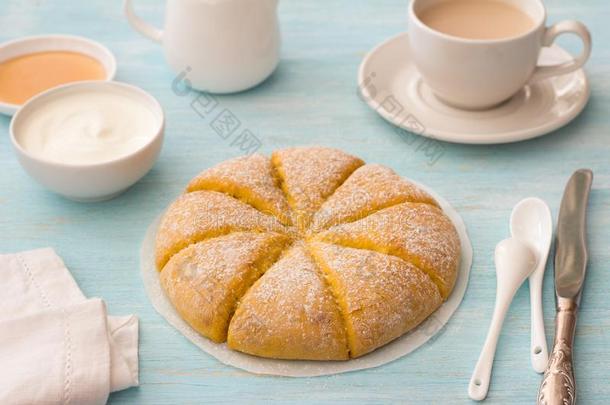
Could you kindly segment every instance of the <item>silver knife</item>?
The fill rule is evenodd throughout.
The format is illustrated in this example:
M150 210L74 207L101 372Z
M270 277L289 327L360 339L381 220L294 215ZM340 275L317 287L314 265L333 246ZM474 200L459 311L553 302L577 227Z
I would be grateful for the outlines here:
M592 170L582 169L575 172L568 181L561 204L556 234L554 267L555 275L556 307L557 312L554 345L539 391L537 401L538 405L574 405L576 400L576 389L573 368L573 359L572 355L577 313L580 302L588 257L586 241L586 212L593 176Z

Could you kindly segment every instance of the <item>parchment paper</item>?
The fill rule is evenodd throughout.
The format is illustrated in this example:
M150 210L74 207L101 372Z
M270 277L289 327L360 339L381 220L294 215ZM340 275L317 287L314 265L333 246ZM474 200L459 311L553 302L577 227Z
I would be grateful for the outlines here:
M455 287L448 300L415 329L390 343L362 357L345 361L310 361L265 359L231 350L224 344L217 344L200 335L189 326L177 313L161 287L154 261L155 236L161 217L160 215L148 228L141 249L141 273L147 294L156 311L188 339L204 351L225 364L258 374L298 377L308 377L335 374L376 367L383 365L406 355L425 343L441 330L461 303L467 287L472 260L472 247L462 219L449 203L432 190L416 182L411 181L425 190L435 198L456 227L461 241L462 254L460 267Z

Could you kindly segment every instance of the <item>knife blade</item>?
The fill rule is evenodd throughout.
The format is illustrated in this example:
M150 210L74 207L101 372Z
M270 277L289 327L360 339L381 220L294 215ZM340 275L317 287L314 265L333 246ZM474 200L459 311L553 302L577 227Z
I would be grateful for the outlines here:
M568 181L561 204L556 234L554 269L555 273L556 308L557 312L554 345L550 358L539 389L537 403L541 405L573 405L576 401L576 388L573 369L573 356L572 352L576 323L576 317L581 297L586 271L588 256L586 240L586 213L593 176L592 170L586 169L580 169L575 172Z
M586 242L586 210L593 176L590 170L581 169L574 173L567 184L561 204L556 234L556 246L554 266L555 270L555 287L557 297L566 298L573 298L579 301L585 276L588 257Z

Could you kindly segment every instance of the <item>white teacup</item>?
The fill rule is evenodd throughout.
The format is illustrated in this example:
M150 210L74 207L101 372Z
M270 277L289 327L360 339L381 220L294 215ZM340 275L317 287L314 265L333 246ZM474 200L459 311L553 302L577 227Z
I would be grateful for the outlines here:
M456 107L470 109L481 109L488 108L503 102L515 94L527 84L553 76L570 73L582 67L590 56L591 48L591 39L588 29L579 21L562 21L550 27L545 27L546 11L541 0L502 0L516 7L530 17L534 23L534 27L520 35L501 39L479 40L463 38L445 34L426 26L418 16L426 8L447 0L412 0L409 9L409 35L412 57L425 82L441 100ZM550 46L558 35L564 33L574 33L583 40L583 49L581 54L573 60L554 66L537 66L538 58L542 47Z
M135 15L130 0L124 0L124 12L133 28L145 36L163 45L166 60L176 73L188 71L189 84L196 89L216 93L230 93L245 90L258 84L267 78L275 69L279 60L280 37L276 10L279 0L167 0L164 31L157 29Z

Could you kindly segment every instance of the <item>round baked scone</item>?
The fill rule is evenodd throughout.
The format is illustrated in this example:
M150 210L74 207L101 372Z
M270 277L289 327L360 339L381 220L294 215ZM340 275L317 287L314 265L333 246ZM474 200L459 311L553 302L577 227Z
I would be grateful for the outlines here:
M344 360L364 355L401 336L421 323L447 299L454 287L460 260L460 240L452 223L430 195L383 165L365 163L356 157L332 148L309 147L278 150L269 157L255 155L228 160L201 173L189 183L185 192L169 206L160 223L156 243L156 263L164 291L181 317L199 333L215 342L226 342L231 349L267 358L314 360Z

